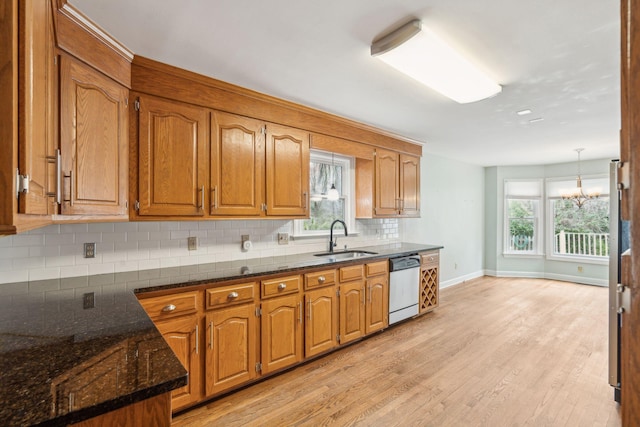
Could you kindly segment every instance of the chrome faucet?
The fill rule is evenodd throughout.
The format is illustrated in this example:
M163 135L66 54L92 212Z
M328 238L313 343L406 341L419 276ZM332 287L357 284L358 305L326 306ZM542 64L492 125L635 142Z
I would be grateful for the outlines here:
M333 230L334 226L336 223L340 223L343 225L344 231L344 235L348 237L347 227L344 221L337 219L332 222L330 229L329 251L329 252L333 252L334 247L338 246L337 245L337 235L334 242L333 234Z

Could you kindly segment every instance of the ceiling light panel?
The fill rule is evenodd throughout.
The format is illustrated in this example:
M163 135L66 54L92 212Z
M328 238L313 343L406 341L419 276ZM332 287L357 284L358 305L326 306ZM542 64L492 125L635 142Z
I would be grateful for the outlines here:
M374 42L371 47L371 54L399 71L459 103L468 103L478 101L495 95L503 89L495 82L461 55L445 43L431 31L422 27L420 20L414 20Z

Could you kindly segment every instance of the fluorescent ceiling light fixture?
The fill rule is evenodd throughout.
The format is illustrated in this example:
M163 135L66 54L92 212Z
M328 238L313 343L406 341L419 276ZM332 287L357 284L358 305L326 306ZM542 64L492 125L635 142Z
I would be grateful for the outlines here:
M524 109L524 110L517 111L516 114L521 115L527 115L532 113L532 110L528 109Z
M406 24L394 31L373 42L371 49L371 55L378 58L399 71L459 103L470 103L493 96L500 92L502 88L485 74L440 39L432 32L422 27L421 21L416 19Z
M544 120L544 118L540 117L537 118L529 120L529 123L534 123L539 122Z

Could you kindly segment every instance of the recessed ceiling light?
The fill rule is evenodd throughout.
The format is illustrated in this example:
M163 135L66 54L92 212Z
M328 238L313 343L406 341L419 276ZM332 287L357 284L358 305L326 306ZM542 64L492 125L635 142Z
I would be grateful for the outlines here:
M529 109L526 109L515 112L517 113L517 114L522 116L523 115L531 114L532 112L533 111Z
M539 122L544 120L544 119L540 117L538 118L537 118L529 120L529 123L534 123Z

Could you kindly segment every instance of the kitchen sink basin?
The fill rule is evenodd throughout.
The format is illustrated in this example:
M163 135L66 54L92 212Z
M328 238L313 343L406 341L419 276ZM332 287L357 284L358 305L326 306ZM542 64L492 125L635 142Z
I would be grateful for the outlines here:
M375 255L378 253L369 251L357 250L347 250L345 251L329 252L314 254L314 256L323 257L328 258L334 260L338 260L353 259L365 256L371 255Z

